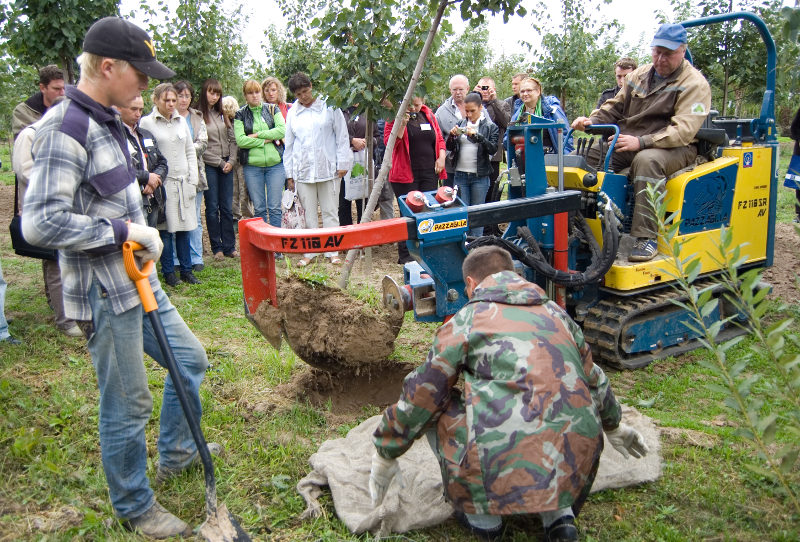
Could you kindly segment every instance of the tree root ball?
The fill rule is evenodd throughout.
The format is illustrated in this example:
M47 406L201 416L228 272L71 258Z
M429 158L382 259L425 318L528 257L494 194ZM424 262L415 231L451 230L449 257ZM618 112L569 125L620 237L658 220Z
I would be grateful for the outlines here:
M292 276L278 278L278 308L265 301L258 308L254 316L254 324L275 347L280 346L280 337L284 335L295 353L308 364L321 369L335 372L350 370L385 360L392 352L402 321L394 318L386 311L376 309L338 289L306 281Z

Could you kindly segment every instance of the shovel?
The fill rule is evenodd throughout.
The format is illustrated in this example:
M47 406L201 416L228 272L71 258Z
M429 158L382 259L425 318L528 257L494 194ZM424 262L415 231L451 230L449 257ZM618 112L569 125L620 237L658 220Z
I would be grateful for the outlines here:
M138 243L128 241L123 244L123 256L125 268L129 277L136 285L144 310L148 315L155 335L163 355L177 395L202 461L205 479L205 495L207 514L206 521L200 526L198 535L208 542L248 542L252 540L242 528L236 519L227 509L224 503L217 503L215 475L212 459L199 423L189 404L188 395L182 378L157 310L158 308L148 277L154 269L155 265L153 261L147 261L141 270L137 267L133 252L142 248Z

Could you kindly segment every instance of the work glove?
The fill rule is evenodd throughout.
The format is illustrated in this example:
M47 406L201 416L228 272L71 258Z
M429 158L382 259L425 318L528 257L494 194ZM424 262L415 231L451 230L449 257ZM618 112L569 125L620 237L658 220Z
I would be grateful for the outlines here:
M379 506L383 500L389 485L399 470L397 459L387 459L382 457L375 452L372 458L371 470L369 480L369 488L372 504L375 507Z
M606 436L613 447L628 460L630 454L636 458L644 457L649 451L642 436L638 431L621 422L618 427L610 431L606 431Z
M143 262L158 260L163 249L163 244L157 229L131 222L127 222L128 232L127 240L140 244L143 248L134 254L141 257Z

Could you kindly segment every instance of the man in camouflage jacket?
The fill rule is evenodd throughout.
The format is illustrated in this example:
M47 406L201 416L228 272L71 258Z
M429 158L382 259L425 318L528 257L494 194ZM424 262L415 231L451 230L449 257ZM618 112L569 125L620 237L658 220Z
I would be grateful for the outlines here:
M639 433L620 423L621 410L603 371L594 363L580 328L538 287L515 274L509 253L497 247L483 247L470 252L462 267L469 302L438 330L425 363L405 378L401 400L387 409L373 439L377 449L369 486L375 501L380 501L397 468L395 460L409 448L415 439L430 431L429 438L440 463L445 491L462 522L475 533L489 537L501 533L501 515L540 513L550 540L578 540L572 517L579 511L591 487L603 447L603 429L621 453L642 456L647 450ZM454 386L463 375L463 392Z

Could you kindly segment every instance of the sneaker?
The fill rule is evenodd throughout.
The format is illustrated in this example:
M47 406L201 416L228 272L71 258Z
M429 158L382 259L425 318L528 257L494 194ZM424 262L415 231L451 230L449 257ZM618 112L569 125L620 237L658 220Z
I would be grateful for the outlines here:
M174 272L172 273L168 273L164 274L164 281L168 285L172 287L174 287L178 285L180 281L177 277Z
M575 542L579 540L578 535L578 531L574 524L574 518L570 516L563 516L545 529L545 538L547 542Z
M182 281L189 284L200 284L200 282L195 276L191 270L189 271L181 271L180 276Z
M155 481L156 485L160 485L177 476L184 471L193 467L201 463L200 453L196 452L191 461L184 467L180 468L171 468L162 466L157 460L156 463L156 470ZM221 456L225 452L222 444L211 442L206 444L211 456Z
M195 264L192 266L192 270L195 272L200 272L204 270L204 264L200 263L201 264Z
M628 259L631 262L643 262L648 261L654 258L658 251L657 248L657 243L655 240L644 238L637 238L634 244Z
M123 526L129 530L154 539L164 539L176 536L192 536L192 529L188 524L166 510L161 504L155 501L153 505L143 514L137 517L123 521Z
M11 345L21 345L22 341L10 335L4 339L0 339L0 343L3 343Z
M474 526L470 522L464 513L456 510L454 514L455 519L470 532L476 536L479 540L490 541L499 540L503 532L502 524L498 527L494 529L486 529Z
M221 251L219 251L213 254L215 255L213 256L215 261L221 261L223 260L225 256L224 255Z
M69 337L77 338L79 337L83 337L84 335L80 328L78 327L76 323L72 322L71 325L62 328L58 328L63 334Z

